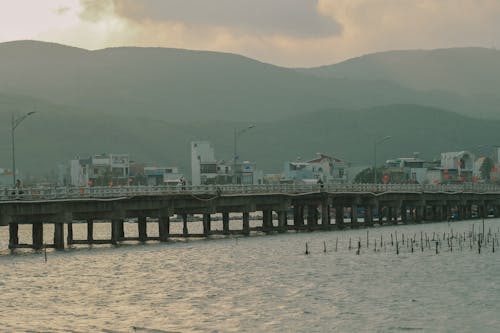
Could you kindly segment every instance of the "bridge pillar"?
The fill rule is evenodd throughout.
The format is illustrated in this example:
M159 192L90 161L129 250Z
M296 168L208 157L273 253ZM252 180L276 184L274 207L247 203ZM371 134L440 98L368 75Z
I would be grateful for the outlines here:
M335 224L338 229L343 229L344 227L344 209L343 205L337 205L335 208Z
M480 204L478 207L480 208L480 212L478 217L483 218L487 218L488 216L488 209L487 204Z
M383 222L385 210L383 206L379 205L378 208L378 221L379 225L383 225Z
M316 205L308 205L307 210L307 225L309 230L311 230L315 229L318 223L318 213Z
M242 231L244 235L249 235L250 233L249 214L250 216L249 212L243 212L242 217L243 225L243 229Z
M373 226L373 207L370 205L366 205L364 208L364 225L367 226Z
M40 223L33 223L32 226L32 238L33 248L37 250L41 249L43 246L43 222L38 222Z
M210 233L211 227L211 217L210 213L206 213L204 214L203 215L203 233L205 237L208 237Z
M64 223L54 223L54 245L56 250L63 250L64 248Z
M407 224L408 220L408 209L406 205L402 205L400 209L401 213L401 220L403 224Z
M285 210L280 210L277 212L278 216L278 232L283 233L281 232L285 232L287 229L287 211Z
M415 222L418 223L422 223L424 214L424 206L420 205L417 205L415 208Z
M185 214L182 214L183 226L183 235L185 238L188 234L187 218L187 214L183 213Z
M330 218L330 205L329 205L327 200L325 200L322 202L321 211L321 223L323 228L330 228L331 223Z
M352 205L351 208L351 227L354 228L358 228L359 224L358 223L358 206L356 205Z
M299 204L294 204L294 225L296 228L296 230L299 230L301 226L305 225L304 224L304 206Z
M142 242L146 242L147 238L147 220L145 216L141 216L139 217L138 218L138 229L139 241Z
M15 249L19 243L19 237L18 233L19 227L18 223L9 223L9 249Z
M119 219L112 219L111 222L111 244L115 245L117 244L120 237L121 230L120 226L123 226L123 220Z
M394 216L394 208L392 206L388 206L390 207L387 207L387 221L389 224L393 224Z
M87 219L87 243L90 244L88 245L93 244L93 219Z
M230 233L229 224L229 212L223 212L222 214L223 232L224 235L228 235Z
M495 205L494 208L494 216L495 218L499 218L500 216L500 205Z
M168 213L169 212L162 214L159 216L158 223L159 237L161 242L167 242L169 237L170 231L170 217Z
M273 223L272 221L273 217L272 214L272 210L270 210L266 209L268 210L263 210L263 226L262 224L263 230L264 232L268 232L272 231L273 227Z
M67 227L67 245L69 246L73 244L73 224L72 222L68 222Z

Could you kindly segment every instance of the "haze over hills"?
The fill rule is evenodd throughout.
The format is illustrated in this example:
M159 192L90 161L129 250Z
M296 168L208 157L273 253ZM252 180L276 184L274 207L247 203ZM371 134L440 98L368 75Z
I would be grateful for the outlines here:
M475 97L464 97L452 91L419 91L403 87L401 83L372 75L357 78L319 77L298 72L294 70L266 64L234 54L161 48L115 48L91 51L55 44L32 41L19 41L0 44L0 92L27 95L58 103L115 115L134 115L138 113L152 118L173 121L208 120L212 119L231 120L264 121L282 119L292 115L328 108L340 108L355 109L397 103L419 104L445 108L468 115L487 115L499 117L497 104L488 99L478 101ZM468 75L462 75L462 81L476 79ZM471 55L470 62L472 71L476 62Z
M355 80L378 80L390 82L412 89L422 91L443 91L464 96L476 101L478 105L489 103L497 117L500 112L498 106L500 102L499 92L500 82L500 51L495 49L477 48L459 48L428 50L414 50L392 51L370 54L355 58L336 64L300 70L303 73L313 74L322 77L345 78Z
M70 158L103 152L129 153L132 159L158 165L177 165L189 172L189 141L209 139L214 144L217 158L231 159L233 128L245 128L251 122L258 125L242 137L238 145L241 158L256 161L266 172L280 172L284 160L293 160L299 155L306 159L318 152L324 152L361 164L372 164L374 138L390 134L394 138L380 149L380 161L389 157L408 156L417 150L428 158L437 157L439 152L498 142L499 121L473 119L478 116L500 117L492 86L500 87L493 79L490 86L483 91L493 99L476 99L480 86L479 82L470 82L475 88L469 96L455 86L445 89L420 92L417 79L407 80L392 78L374 65L370 76L367 65L338 64L342 70L331 72L332 68L300 70L276 67L233 54L158 48L120 48L91 51L54 44L30 41L0 43L0 125L0 167L10 167L10 116L12 112L19 115L36 109L37 113L16 130L19 168L35 174L45 173ZM481 76L465 75L476 70L474 56L470 55L470 67L462 60L462 74L453 72L454 80L478 80ZM427 85L433 90L434 80Z

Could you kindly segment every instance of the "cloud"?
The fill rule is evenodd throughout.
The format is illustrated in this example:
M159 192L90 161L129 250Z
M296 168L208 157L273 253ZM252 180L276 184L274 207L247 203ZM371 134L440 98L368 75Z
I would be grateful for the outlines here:
M317 7L317 0L179 0L113 0L114 14L140 24L150 23L159 24L180 23L193 30L198 29L224 28L241 35L258 35L262 36L273 35L291 36L299 38L313 38L336 35L342 30L335 20L318 12ZM97 0L80 0L85 9L83 18L94 19L103 13L109 11L109 1Z
M248 0L56 0L46 1L16 0L6 4L0 12L0 41L26 38L50 41L93 49L115 46L157 46L239 53L263 61L290 67L314 66L333 63L368 53L397 49L424 49L466 46L500 47L500 1L496 0Z

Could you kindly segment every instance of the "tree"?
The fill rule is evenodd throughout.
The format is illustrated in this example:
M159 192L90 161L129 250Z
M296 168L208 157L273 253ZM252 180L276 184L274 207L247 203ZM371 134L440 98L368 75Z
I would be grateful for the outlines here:
M366 168L356 175L353 182L356 183L373 183L373 168ZM377 181L380 183L383 175L383 171L382 168L378 168L377 171Z
M479 170L481 179L488 181L490 180L491 172L494 166L493 160L490 158L486 157L484 158Z

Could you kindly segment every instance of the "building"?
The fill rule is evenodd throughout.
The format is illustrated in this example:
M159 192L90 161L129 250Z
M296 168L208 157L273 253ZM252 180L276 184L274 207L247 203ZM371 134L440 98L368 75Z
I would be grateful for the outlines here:
M384 181L386 178L388 182L395 183L422 183L425 181L428 168L427 165L428 164L425 160L420 158L417 155L413 157L399 158L388 160L385 162Z
M314 159L304 162L300 161L292 162L285 162L283 176L282 182L317 182L321 179L325 183L343 183L347 181L347 168L348 166L346 162L337 158L320 153L317 153L318 157Z
M474 162L474 155L467 151L461 151L459 152L449 152L441 153L441 167L443 171L444 177L444 182L467 182L472 181L473 176Z
M191 143L191 167L192 171L191 178L192 185L196 186L200 185L219 184L263 184L263 171L256 169L256 164L249 161L244 161L236 164L223 160L217 160L212 145L207 141L195 141Z
M78 158L70 161L69 180L69 184L73 186L100 186L123 185L128 184L129 178L130 164L128 154L99 154L84 159Z
M179 171L177 167L144 167L144 175L146 180L146 184L155 186L156 185L166 185L175 186L179 185L184 177Z
M214 150L210 142L206 141L195 141L191 143L191 182L193 186L198 186L204 184L215 183L217 178L217 162L215 158Z

